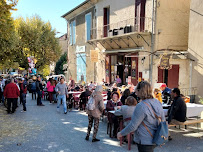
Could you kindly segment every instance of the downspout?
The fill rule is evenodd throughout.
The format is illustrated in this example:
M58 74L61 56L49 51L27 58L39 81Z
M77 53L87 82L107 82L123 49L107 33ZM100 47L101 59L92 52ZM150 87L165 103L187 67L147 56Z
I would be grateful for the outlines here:
M193 71L192 73L193 69L193 63L192 62L194 61L190 60L190 78L189 82L190 80L189 85L189 95L192 95L192 75Z
M155 0L153 0L152 9L152 26L151 41L151 55L150 59L151 63L150 61L149 74L149 79L151 84L152 84L153 78L152 79L153 75L153 61L154 57L153 59L154 47L155 38L154 33L155 28L156 14L156 5L155 5L157 1Z

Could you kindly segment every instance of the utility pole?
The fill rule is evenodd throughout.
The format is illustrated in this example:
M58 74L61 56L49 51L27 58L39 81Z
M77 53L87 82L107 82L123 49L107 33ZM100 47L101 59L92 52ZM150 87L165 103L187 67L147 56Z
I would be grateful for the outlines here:
M152 83L153 77L152 79L153 75L153 60L154 46L155 39L154 36L154 30L156 33L155 28L154 24L155 26L156 15L156 0L153 0L152 9L152 26L151 41L151 54L150 59L149 74L149 78L151 85Z

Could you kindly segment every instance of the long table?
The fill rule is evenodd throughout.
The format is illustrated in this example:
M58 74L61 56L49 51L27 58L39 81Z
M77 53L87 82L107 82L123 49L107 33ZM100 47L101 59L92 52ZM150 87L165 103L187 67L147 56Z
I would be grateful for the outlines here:
M201 117L199 118L203 119L203 105L199 104L191 103L186 103L187 109L186 116L187 118L194 117ZM166 117L168 113L168 109L163 109L165 114ZM203 123L202 124L201 122L200 127L203 128Z

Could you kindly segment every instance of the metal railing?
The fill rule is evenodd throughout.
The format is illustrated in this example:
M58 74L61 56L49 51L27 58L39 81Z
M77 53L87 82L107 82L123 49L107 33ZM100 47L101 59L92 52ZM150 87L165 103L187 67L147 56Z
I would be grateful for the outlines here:
M98 39L106 37L116 36L117 35L121 35L133 32L147 32L151 31L152 21L152 19L151 18L139 17L135 17L137 18L132 18L114 23L102 26L103 27L95 28L91 29L91 39Z
M195 87L191 87L193 88L180 88L181 95L182 94L185 96L189 96L190 98L190 102L194 103L195 102L195 98L197 94L197 88Z

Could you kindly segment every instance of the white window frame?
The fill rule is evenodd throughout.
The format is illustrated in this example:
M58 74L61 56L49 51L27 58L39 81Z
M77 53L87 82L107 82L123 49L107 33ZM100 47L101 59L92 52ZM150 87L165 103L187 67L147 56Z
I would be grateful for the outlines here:
M86 14L85 17L85 37L86 43L88 41L87 38L87 25L86 16L90 15L91 17L91 25L90 29L91 27L90 32L90 39L91 41L91 36L92 22L92 12L90 12Z

